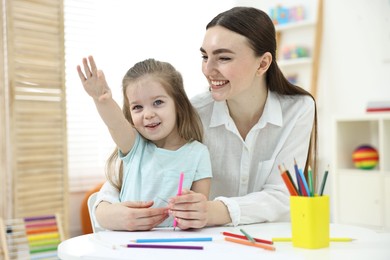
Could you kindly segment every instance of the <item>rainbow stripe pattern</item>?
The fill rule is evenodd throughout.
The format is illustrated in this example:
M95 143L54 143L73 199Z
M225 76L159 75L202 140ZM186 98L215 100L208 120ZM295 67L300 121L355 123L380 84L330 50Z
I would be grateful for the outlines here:
M60 223L60 217L58 214L47 215L10 219L4 220L0 217L0 233L1 249L5 260L10 259L41 259L50 260L59 259L57 255L57 248L63 239L62 227Z
M378 163L379 159L379 155L376 149L369 145L361 145L355 149L352 155L352 157L355 167L362 169L367 170L375 168Z
M47 216L29 217L24 219L26 234L29 247L30 255L31 259L58 259L57 254L57 247L61 241L61 238L57 223L56 215L49 215Z

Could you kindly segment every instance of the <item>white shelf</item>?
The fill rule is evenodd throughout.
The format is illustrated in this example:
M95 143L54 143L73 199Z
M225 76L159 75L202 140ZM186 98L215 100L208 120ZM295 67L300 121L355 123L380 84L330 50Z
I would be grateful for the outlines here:
M332 181L334 208L334 214L335 222L339 223L359 225L379 229L390 230L390 163L388 158L390 158L390 113L367 113L362 115L344 116L335 118L333 124L333 138ZM368 170L364 170L356 168L352 160L352 153L358 146L363 144L367 144L372 146L378 150L379 156L378 163L374 169Z
M303 20L301 21L277 25L275 27L276 32L282 32L284 31L298 29L308 27L312 27L316 25L316 23L315 21L307 20Z
M304 7L305 13L305 20L276 25L275 27L277 40L278 52L277 54L278 64L285 75L295 75L297 85L307 90L316 98L317 92L317 82L319 70L322 28L322 11L323 5L322 0L316 0L314 1L298 1L293 4L287 1L280 2L281 5L287 6L300 5ZM285 48L291 49L289 48L302 47L308 50L310 57L306 57L287 60L284 60L282 53Z
M312 63L312 59L309 57L305 57L301 58L287 59L282 59L278 60L278 65L281 67L287 67L299 65L309 65Z

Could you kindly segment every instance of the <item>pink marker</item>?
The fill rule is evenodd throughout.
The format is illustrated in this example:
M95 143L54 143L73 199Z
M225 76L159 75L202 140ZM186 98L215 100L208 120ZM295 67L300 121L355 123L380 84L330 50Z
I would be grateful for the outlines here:
M178 189L178 193L177 194L178 196L182 194L182 190L184 177L184 173L182 171L180 174ZM174 229L174 231L177 225L177 221L175 217L173 224Z

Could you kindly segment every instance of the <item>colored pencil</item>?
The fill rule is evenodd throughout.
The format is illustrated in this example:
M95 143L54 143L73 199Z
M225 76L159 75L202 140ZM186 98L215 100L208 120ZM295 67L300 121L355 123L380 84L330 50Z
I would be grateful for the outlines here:
M203 250L203 246L196 246L178 245L171 245L153 244L126 244L128 245L123 245L124 247L131 248L143 248L162 249L186 249L199 250Z
M335 238L330 238L329 241L332 242L351 242L355 239L344 237L337 237ZM292 240L292 238L282 238L278 237L280 238L272 238L272 241L275 242L291 242Z
M178 191L177 195L181 195L182 194L182 190L184 177L184 173L182 171L180 174L179 180ZM174 231L177 226L177 221L175 217L173 224L174 229Z
M297 196L298 194L295 189L294 189L285 172L281 174L281 176L291 196Z
M291 174L287 168L283 165L284 170L286 173L292 184L294 189L298 195L299 196L301 195L299 191L299 190L295 184L295 183L291 175Z
M280 173L280 177L281 175L284 182L285 185L286 183L286 186L291 196L297 196L298 194L296 188L294 186L294 182L293 184L292 180L290 176L289 177L285 169L283 169L281 165L278 166Z
M310 165L308 168L308 180L309 188L310 196L314 196L314 192L313 177L312 171Z
M323 194L325 186L327 179L328 174L328 170L326 170L323 178L321 184L320 191L319 195L322 196L323 196Z
M302 180L301 180L299 171L297 163L295 157L294 160L294 170L296 175L297 183L298 188L299 192L300 195L305 196L303 190L303 185Z
M302 182L303 186L302 189L303 187L303 195L306 196L310 196L310 193L308 185L305 177L303 173L302 169L299 169L300 178Z
M236 234L228 232L223 232L221 233L225 236L227 236L243 239L249 239L245 236ZM256 242L268 244L272 244L271 245L274 243L271 241L257 238L253 238Z
M275 249L275 247L270 245L259 243L255 243L245 240L232 238L230 237L224 237L225 240L231 242L240 244L250 246L262 248L268 250L274 251Z
M344 237L341 237L337 238L330 238L330 242L351 242L355 239Z
M195 242L208 241L212 241L212 237L195 237L189 238L156 238L140 239L136 239L131 242L140 243L144 243L169 242Z
M249 241L255 243L256 242L253 237L248 234L247 232L242 229L240 229L240 233L241 231Z

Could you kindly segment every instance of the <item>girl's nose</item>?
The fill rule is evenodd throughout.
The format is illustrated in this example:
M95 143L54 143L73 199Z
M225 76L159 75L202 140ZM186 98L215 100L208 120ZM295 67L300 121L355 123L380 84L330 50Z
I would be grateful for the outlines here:
M155 116L155 112L151 109L146 109L144 112L144 117L147 119L153 118Z

